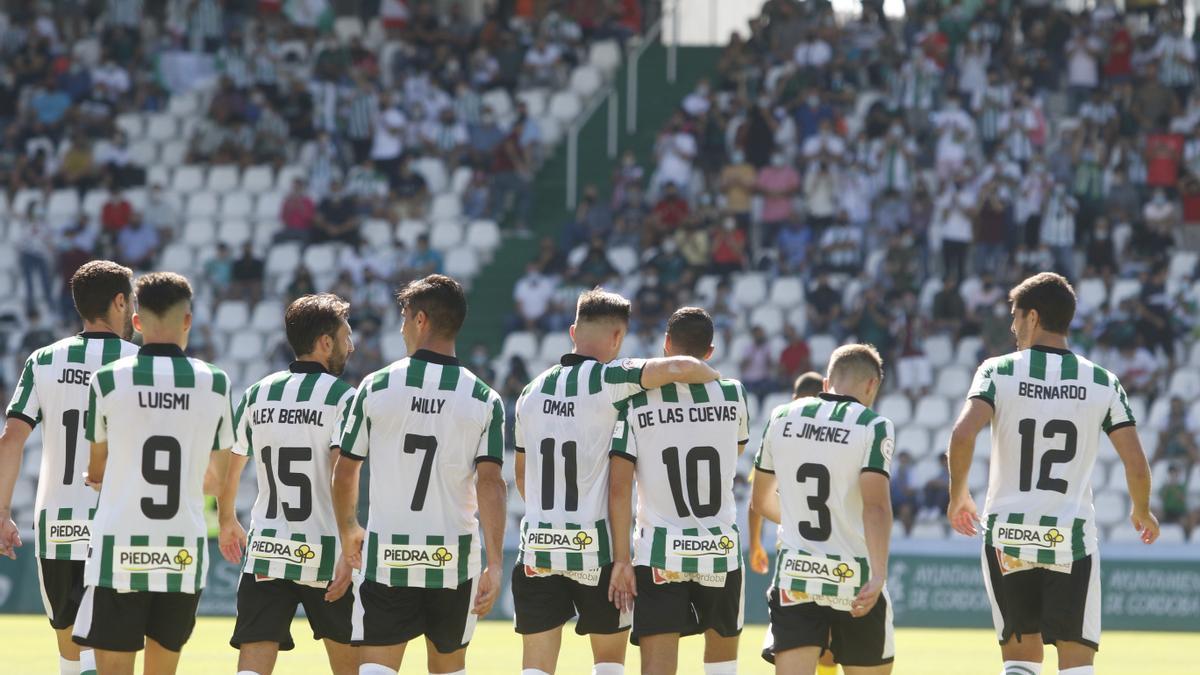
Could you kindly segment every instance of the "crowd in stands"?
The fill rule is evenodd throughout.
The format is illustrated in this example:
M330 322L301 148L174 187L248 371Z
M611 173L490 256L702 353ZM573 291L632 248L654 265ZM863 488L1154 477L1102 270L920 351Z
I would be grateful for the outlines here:
M576 290L601 282L625 290L635 301L632 354L657 349L660 326L673 307L694 302L710 309L723 333L716 359L760 398L786 390L796 373L824 364L825 345L853 338L877 345L889 364L885 392L907 396L918 409L931 392L956 401L966 389L970 374L951 379L959 390L935 391L946 346L971 345L957 368L1012 349L1007 289L1032 272L1054 269L1075 282L1081 301L1071 335L1073 347L1115 370L1130 395L1154 410L1144 439L1155 459L1163 515L1189 529L1199 513L1200 474L1193 474L1200 409L1187 409L1198 390L1191 348L1197 327L1196 251L1200 250L1200 89L1196 88L1198 31L1189 37L1177 9L1125 15L1109 0L1077 14L1047 2L907 3L907 17L892 22L870 7L858 18L837 17L827 3L769 0L747 31L733 34L712 77L700 82L661 131L650 158L626 154L606 194L589 185L557 241L546 241L516 288L511 330L559 332L570 320ZM909 476L913 458L901 451L894 486L898 512L911 530L915 512L944 510L944 466ZM767 298L748 289L790 278L802 279L804 308L758 309Z

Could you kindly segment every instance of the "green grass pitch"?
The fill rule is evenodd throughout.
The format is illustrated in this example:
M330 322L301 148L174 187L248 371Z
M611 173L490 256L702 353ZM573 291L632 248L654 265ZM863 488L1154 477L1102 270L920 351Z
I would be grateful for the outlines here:
M1000 664L993 632L986 630L922 629L898 629L896 674L951 675L994 675ZM1200 634L1184 633L1105 632L1097 664L1099 672L1180 675L1196 673L1195 655L1200 652ZM0 615L0 654L4 654L2 671L14 675L27 675L58 672L52 632L42 616ZM236 653L227 643L234 621L230 618L200 618L195 631L183 654L179 673L189 675L235 672ZM481 622L468 653L469 675L512 675L520 672L520 641L507 622ZM281 655L275 673L296 675L328 673L322 647L312 640L306 622L299 618L292 628L298 649ZM585 640L570 632L565 637L558 672L564 675L590 673L591 656ZM748 626L741 641L740 673L744 675L773 672L758 655L766 626ZM700 673L702 637L683 640L679 673ZM424 645L414 645L407 655L401 674L424 674ZM627 672L637 674L637 648L630 647ZM1048 655L1046 673L1053 673L1053 655Z

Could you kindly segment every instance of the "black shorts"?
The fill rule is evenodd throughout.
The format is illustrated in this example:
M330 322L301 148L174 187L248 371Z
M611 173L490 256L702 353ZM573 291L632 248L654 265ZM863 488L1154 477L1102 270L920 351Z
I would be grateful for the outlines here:
M741 568L727 573L724 587L711 587L692 581L655 584L650 566L636 566L637 597L635 602L631 642L637 646L640 637L659 634L676 633L682 636L699 634L711 629L723 637L734 637L740 635L743 625L744 594Z
M874 608L865 617L853 618L848 611L837 610L810 602L785 607L781 605L778 588L772 588L768 595L770 618L768 641L764 646L762 654L764 659L773 664L775 653L803 647L819 647L823 650L831 650L837 663L846 666L872 667L890 663L894 660L894 632L892 612L886 590L881 595Z
M563 576L527 577L524 564L518 561L512 572L512 589L515 613L515 631L519 634L535 634L558 628L578 614L575 632L580 635L595 634L615 634L628 629L632 622L632 612L620 612L608 598L608 592L612 569L611 563L602 569L599 583L594 588Z
M76 644L109 651L130 652L143 650L146 638L151 638L170 651L179 652L187 642L194 628L200 593L135 591L122 593L106 587L87 587L82 600L72 638Z
M1044 644L1052 644L1059 641L1078 642L1098 651L1101 625L1101 584L1098 558L1093 554L1074 561L1069 574L1036 567L1003 575L998 555L1000 550L984 545L983 552L985 585L992 606L993 620L999 643L1003 646L1014 634L1020 641L1021 635L1040 634Z
M472 637L478 618L472 611L478 581L478 577L454 589L430 589L414 587L392 587L365 579L355 581L351 644L358 646L387 646L403 644L423 635L433 644L439 653L450 654L467 646Z
M38 575L44 607L51 626L56 630L62 630L73 625L84 594L84 561L58 560L38 558Z
M237 594L237 617L230 645L237 648L244 644L256 642L277 642L280 649L286 651L295 648L290 629L298 604L303 606L315 640L327 639L347 645L351 640L351 620L354 595L349 591L338 600L331 603L324 600L326 589L310 586L287 580L273 579L257 581L254 575L245 573L240 578Z

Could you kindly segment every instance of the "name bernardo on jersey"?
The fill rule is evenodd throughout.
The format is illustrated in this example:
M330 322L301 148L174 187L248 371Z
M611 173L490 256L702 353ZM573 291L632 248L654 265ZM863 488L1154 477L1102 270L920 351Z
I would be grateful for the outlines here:
M719 405L666 407L644 412L637 413L636 418L637 423L640 428L652 427L658 424L697 423L712 422L737 422L738 406L732 403Z
M1021 381L1018 385L1018 395L1022 397L1043 400L1056 400L1060 399L1087 400L1088 389L1084 386L1063 384L1059 385L1044 385Z

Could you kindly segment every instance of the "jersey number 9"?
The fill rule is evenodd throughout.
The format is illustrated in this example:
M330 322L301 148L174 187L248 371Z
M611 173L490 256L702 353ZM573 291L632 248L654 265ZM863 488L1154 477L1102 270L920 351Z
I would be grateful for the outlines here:
M180 502L181 464L181 447L178 440L170 436L156 435L148 438L143 445L142 460L142 476L148 484L166 488L166 500L161 503L150 497L144 497L139 501L143 514L151 520L169 520L177 514ZM166 454L165 467L160 467L159 456Z

